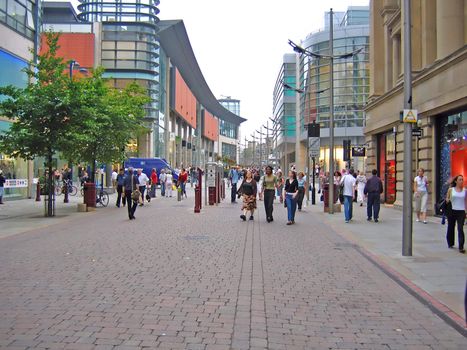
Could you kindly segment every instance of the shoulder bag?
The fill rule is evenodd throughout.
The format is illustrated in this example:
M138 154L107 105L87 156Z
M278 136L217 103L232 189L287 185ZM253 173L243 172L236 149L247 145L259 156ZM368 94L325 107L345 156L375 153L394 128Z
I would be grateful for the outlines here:
M134 183L134 176L133 174L131 181L132 179L133 192L132 190L131 197L133 201L138 201L141 195L141 193L138 188Z

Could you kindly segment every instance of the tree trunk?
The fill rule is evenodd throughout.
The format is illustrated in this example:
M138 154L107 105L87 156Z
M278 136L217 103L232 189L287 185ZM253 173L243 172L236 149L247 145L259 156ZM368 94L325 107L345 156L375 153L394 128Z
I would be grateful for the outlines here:
M53 206L55 198L54 185L54 180L53 182L54 177L52 165L52 154L50 151L47 157L48 172L49 172L47 181L48 183L48 195L47 212L47 216L50 217L54 216L54 210Z
M96 167L96 160L94 159L93 158L92 163L91 170L92 168L91 181L93 183L95 183L95 179Z

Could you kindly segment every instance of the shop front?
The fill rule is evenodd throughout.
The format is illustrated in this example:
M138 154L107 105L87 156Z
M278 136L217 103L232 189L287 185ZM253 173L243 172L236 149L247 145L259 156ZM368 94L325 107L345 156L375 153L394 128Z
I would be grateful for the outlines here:
M393 204L396 200L396 137L395 132L391 131L377 135L377 141L378 145L377 152L377 171L383 183L383 187L384 191L382 200L388 204Z
M437 118L437 143L438 147L437 152L437 190L437 203L446 196L447 190L453 177L460 175L467 176L467 110L456 113L452 113Z

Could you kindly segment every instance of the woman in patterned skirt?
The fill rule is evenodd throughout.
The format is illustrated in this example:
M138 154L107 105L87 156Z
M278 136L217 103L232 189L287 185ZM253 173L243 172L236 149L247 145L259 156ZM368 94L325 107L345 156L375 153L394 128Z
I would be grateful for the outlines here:
M256 203L257 187L256 182L253 178L251 171L247 169L244 180L237 193L242 194L243 199L243 203L242 207L243 213L240 217L243 221L246 221L246 216L249 211L250 213L249 220L255 220L253 215L256 208Z

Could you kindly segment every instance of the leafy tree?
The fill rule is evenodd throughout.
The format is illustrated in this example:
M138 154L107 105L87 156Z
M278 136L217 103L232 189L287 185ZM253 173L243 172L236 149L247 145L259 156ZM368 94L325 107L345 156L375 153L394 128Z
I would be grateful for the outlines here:
M73 124L70 119L70 115L78 106L78 102L72 93L77 90L71 88L73 83L64 73L66 65L62 58L57 57L59 35L48 32L46 36L46 42L48 46L48 50L38 56L39 60L37 66L32 62L25 71L29 78L29 84L23 89L12 86L0 87L0 94L4 95L6 98L0 102L0 114L14 121L10 129L4 134L0 136L0 150L11 156L31 160L37 157L45 157L48 172L47 187L50 199L53 195L53 188L52 159L54 155L62 150L67 137L73 128ZM53 203L49 200L47 215L53 216Z
M94 179L96 162L106 163L123 161L124 157L125 147L131 139L147 130L140 125L145 114L144 105L150 101L145 90L134 82L129 84L123 89L113 89L103 77L103 68L95 69L91 76L80 79L76 86L79 91L76 95L79 99L79 106L72 112L72 118L81 122L73 124L74 130L67 141L67 145L64 154L68 159L79 161L86 161L92 165L92 179Z

